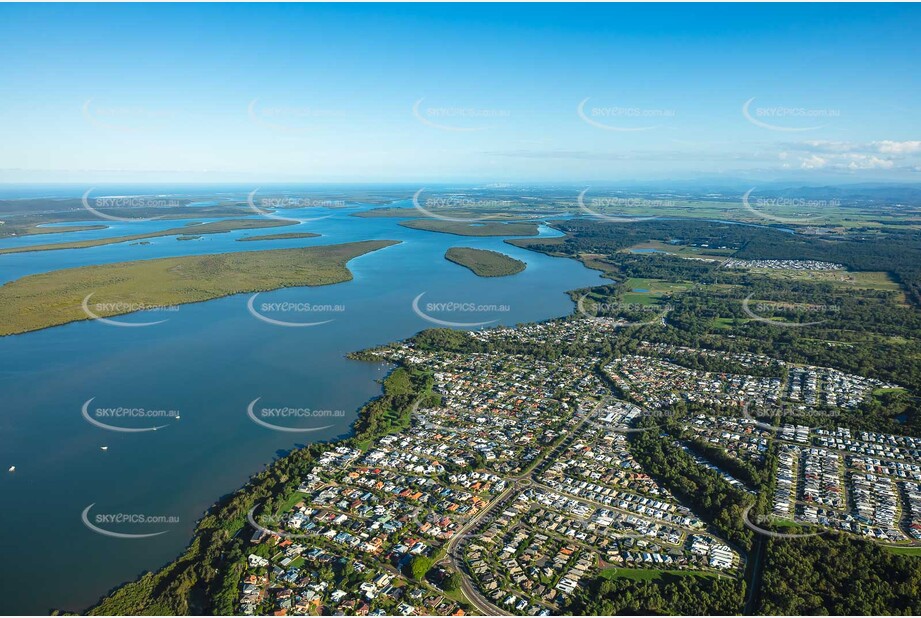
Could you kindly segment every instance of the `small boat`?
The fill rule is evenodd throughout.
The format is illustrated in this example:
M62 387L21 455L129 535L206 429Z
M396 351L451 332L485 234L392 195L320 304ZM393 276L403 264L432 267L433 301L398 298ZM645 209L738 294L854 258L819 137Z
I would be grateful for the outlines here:
M176 415L174 418L176 419L174 420L178 420L180 419L180 415Z
M14 472L16 468L15 465L13 466L11 466L8 471L10 472Z
M108 450L108 446L100 446L101 450L106 451Z

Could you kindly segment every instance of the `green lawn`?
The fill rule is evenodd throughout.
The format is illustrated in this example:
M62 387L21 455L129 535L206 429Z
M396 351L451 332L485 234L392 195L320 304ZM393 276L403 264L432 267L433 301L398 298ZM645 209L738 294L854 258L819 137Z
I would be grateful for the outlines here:
M816 271L806 271L786 269L750 268L750 272L766 276L775 279L790 281L805 281L819 283L829 283L843 289L853 290L866 289L903 293L903 289L887 272L871 271L853 272L844 270ZM904 298L900 298L900 302L904 302Z
M635 245L623 251L627 252L641 254L648 253L642 250L650 249L659 252L680 257L695 258L707 258L720 261L724 261L728 257L735 253L736 249L703 248L677 244L672 244L659 241L650 241Z
M625 291L623 295L623 302L629 304L644 304L648 305L659 304L664 298L687 290L692 284L668 282L660 279L640 278L629 278L622 284Z
M609 579L614 579L625 578L640 581L649 581L660 580L667 576L692 577L700 577L713 578L718 576L714 573L704 571L686 570L678 569L632 568L610 567L601 570L600 576Z
M921 547L895 547L884 545L885 549L891 552L899 555L914 556L921 556Z

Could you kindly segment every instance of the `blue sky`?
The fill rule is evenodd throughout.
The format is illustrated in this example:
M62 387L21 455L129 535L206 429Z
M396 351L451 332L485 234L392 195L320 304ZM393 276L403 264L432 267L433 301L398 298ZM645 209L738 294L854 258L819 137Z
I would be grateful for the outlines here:
M431 181L562 182L731 178L828 182L921 181L921 7L910 5L270 5L6 5L0 7L0 182L213 181L396 182Z

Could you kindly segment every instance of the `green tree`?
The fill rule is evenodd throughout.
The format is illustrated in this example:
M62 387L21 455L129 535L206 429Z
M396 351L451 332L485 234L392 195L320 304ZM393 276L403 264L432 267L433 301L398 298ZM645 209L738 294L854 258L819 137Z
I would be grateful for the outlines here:
M456 572L452 572L444 579L443 584L443 589L448 592L455 592L460 590L462 581L460 574Z
M427 573L433 565L432 559L424 556L414 556L407 564L404 570L405 574L415 580L420 581L424 579Z

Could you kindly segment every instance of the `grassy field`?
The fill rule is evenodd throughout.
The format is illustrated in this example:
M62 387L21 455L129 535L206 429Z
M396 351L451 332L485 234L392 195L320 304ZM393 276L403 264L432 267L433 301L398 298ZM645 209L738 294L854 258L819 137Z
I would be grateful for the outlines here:
M27 332L90 318L81 307L88 294L93 295L90 307L94 314L104 317L129 313L140 307L164 307L204 301L239 293L267 291L285 287L326 285L351 280L351 274L345 265L353 258L397 243L389 240L375 240L325 246L166 258L82 267L28 276L0 286L0 336Z
M665 298L673 294L683 292L689 288L691 284L669 282L658 279L638 278L628 278L623 285L626 291L623 296L623 302L630 304L657 304Z
M289 233L284 233L261 235L240 237L235 240L240 241L256 241L279 240L291 239L312 238L320 236L319 234L308 232L291 232Z
M802 281L818 283L829 283L844 290L856 290L865 289L894 292L898 295L894 302L905 307L908 302L902 287L885 272L873 272L869 271L851 272L844 270L822 271L805 271L780 269L750 268L749 272L780 280L793 281Z
M468 268L478 276L487 277L507 276L522 272L526 267L526 263L510 257L502 253L493 251L462 247L452 247L444 254L447 260Z
M844 270L818 271L809 271L760 268L746 269L752 273L763 275L777 279L796 281L807 281L821 283L830 283L845 288L856 288L900 292L902 288L886 272L851 272Z
M896 547L884 545L885 549L895 554L901 555L912 556L921 556L921 547Z
M291 225L295 222L267 219L234 219L207 223L193 223L180 227L160 231L98 239L18 247L12 247L0 249L1 254L55 250L85 248L165 236L180 235L186 236L221 233L237 230L267 228Z
M666 243L658 241L650 241L635 245L624 250L625 252L636 253L640 253L659 252L680 257L693 258L704 258L722 261L737 251L733 249L706 248Z
M522 222L503 223L494 221L469 223L445 221L433 219L417 219L398 223L399 225L413 229L467 236L535 236L539 233L536 223Z
M625 578L640 581L651 581L663 579L666 576L701 577L712 578L718 576L714 573L701 571L674 569L636 568L611 567L601 570L600 576L609 579Z

